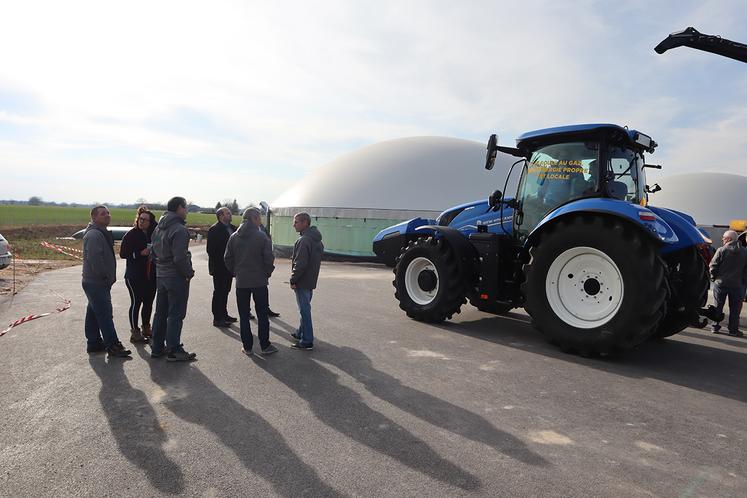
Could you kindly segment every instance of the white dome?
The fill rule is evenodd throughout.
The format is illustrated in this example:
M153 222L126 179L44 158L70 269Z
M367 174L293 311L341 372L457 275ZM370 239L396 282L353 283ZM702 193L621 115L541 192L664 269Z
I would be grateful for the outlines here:
M503 189L506 175L510 166L517 158L499 153L494 170L488 171L484 169L486 148L484 143L448 137L412 137L386 141L365 147L346 154L312 172L308 176L285 192L272 204L272 208L293 207L317 207L370 209L387 209L405 211L440 211L455 205L486 198L495 189ZM509 195L514 195L520 171L517 167L512 175L513 185L507 188Z
M698 225L728 225L731 220L747 218L747 177L740 175L716 173L696 173L663 177L657 180L663 190L654 194L650 194L649 199L651 205L674 209L691 215Z

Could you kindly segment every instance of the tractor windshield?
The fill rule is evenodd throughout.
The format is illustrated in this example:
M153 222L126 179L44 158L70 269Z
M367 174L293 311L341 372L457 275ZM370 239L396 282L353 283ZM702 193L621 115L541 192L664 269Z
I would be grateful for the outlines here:
M572 142L548 145L540 148L533 152L523 174L519 188L520 214L517 219L518 231L527 235L545 215L557 207L577 198L593 195L597 192L598 178L599 144L594 142Z

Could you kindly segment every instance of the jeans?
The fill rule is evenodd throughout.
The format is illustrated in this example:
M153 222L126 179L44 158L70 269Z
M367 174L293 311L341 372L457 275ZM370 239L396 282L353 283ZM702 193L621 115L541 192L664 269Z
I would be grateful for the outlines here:
M213 277L213 284L214 290L212 296L212 312L214 321L221 321L226 319L228 315L227 308L228 295L229 295L231 289L233 277L229 274L215 274Z
M157 286L156 309L153 322L152 333L152 352L162 352L164 347L164 339L168 353L181 350L181 334L183 321L186 315L187 305L189 294L189 282L186 278L176 277L157 277Z
M83 282L82 287L87 297L88 301L85 319L85 335L89 346L104 343L107 348L119 342L113 320L113 311L111 297L111 286L104 286Z
M298 329L298 333L300 337L299 343L306 345L313 345L314 338L311 311L311 302L313 294L313 289L294 289L297 303L300 314L300 324Z
M734 287L726 287L714 282L713 293L716 303L716 307L719 313L721 313L728 298L729 308L729 313L728 328L729 332L734 333L739 330L739 319L743 301L745 294L745 288L740 286Z
M240 321L240 333L243 346L245 350L251 350L253 346L253 340L251 330L249 317L250 309L250 300L253 296L258 326L258 336L261 349L266 349L270 344L269 336L268 297L268 286L264 286L253 288L236 288L236 294L237 304Z

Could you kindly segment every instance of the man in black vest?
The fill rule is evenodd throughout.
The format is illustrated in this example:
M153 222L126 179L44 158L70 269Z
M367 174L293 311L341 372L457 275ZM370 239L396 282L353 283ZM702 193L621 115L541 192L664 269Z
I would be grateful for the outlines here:
M224 255L229 236L237 229L231 222L232 218L231 211L226 207L222 207L216 211L217 222L211 226L208 232L207 249L208 256L209 272L213 279L214 290L212 300L213 325L217 327L227 327L238 319L228 315L227 306L228 295L231 289L233 277L226 267L224 261Z

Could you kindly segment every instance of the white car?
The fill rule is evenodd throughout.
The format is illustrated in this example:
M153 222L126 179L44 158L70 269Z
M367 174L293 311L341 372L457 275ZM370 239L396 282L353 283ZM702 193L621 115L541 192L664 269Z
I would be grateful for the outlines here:
M5 238L0 234L0 269L3 269L9 266L11 262L11 254L9 248L9 244Z

